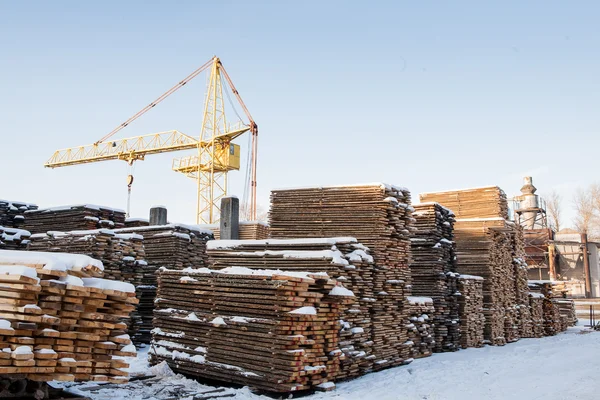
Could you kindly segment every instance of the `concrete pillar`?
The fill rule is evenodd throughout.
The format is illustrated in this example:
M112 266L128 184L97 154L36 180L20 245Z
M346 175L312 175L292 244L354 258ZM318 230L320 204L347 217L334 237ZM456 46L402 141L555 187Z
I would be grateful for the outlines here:
M220 231L220 240L239 240L239 199L236 197L225 197L221 199Z
M155 206L150 209L149 224L150 226L159 225L166 225L167 223L167 208L163 206Z

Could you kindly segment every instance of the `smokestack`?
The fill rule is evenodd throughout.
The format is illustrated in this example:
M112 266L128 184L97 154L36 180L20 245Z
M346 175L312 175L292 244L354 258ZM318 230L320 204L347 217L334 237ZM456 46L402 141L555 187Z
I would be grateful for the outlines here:
M520 196L521 200L519 205L519 209L535 209L539 208L539 202L538 197L535 193L537 189L532 182L532 177L524 177L524 184L521 189L522 196ZM522 224L525 229L534 229L535 222L538 212L536 209L535 211L523 212L522 215Z

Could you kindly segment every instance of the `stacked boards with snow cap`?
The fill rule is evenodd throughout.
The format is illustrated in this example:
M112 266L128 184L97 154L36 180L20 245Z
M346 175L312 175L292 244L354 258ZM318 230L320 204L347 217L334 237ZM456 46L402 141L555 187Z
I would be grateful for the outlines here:
M502 345L519 339L521 319L530 318L530 314L525 311L519 313L519 304L517 300L517 284L515 276L516 241L520 239L514 234L518 228L508 218L508 206L505 193L497 186L433 193L425 193L420 195L421 202L436 202L452 210L456 216L454 230L457 254L457 269L458 273L483 277L484 313L486 322L484 333L486 344ZM524 297L522 307L529 308L528 303ZM532 324L528 321L528 327Z
M51 231L32 235L29 250L36 251L58 252L85 255L101 261L104 267L103 278L130 283L137 288L143 285L146 280L154 279L154 269L149 268L145 258L145 252L142 236L134 233L116 233L112 230L104 229L91 230L64 232ZM152 309L137 309L132 312L129 322L129 333L135 343L148 343L150 334ZM138 298L142 299L142 290L138 288Z
M354 237L362 244L369 248L375 264L369 283L373 291L370 305L374 362L373 369L379 369L411 362L411 343L408 339L408 327L411 310L407 298L410 294L411 275L409 266L410 250L410 230L414 221L410 204L410 193L407 189L385 184L372 184L273 190L271 194L271 206L269 220L271 238L281 238Z
M23 228L33 233L45 233L49 231L64 231L83 230L106 229L115 229L124 227L125 217L125 211L108 207L89 204L84 204L80 205L71 205L49 208L25 211L25 223Z
M113 232L118 236L131 236L143 238L144 256L143 265L136 271L141 274L135 282L137 294L140 301L137 310L137 314L142 321L135 321L135 343L149 343L151 338L154 303L156 296L156 270L162 267L173 269L182 269L191 267L200 268L207 266L208 258L206 252L206 243L214 238L211 231L197 225L167 224L169 225L132 227L120 229Z
M453 212L437 203L414 204L415 227L411 234L411 244L412 258L411 262L412 292L414 296L432 297L435 311L431 316L434 327L434 334L435 342L433 348L434 352L453 351L458 350L460 346L459 342L460 334L457 283L455 247L453 228L455 219Z
M297 272L326 273L353 293L355 301L349 305L340 318L339 343L345 356L336 379L346 379L361 375L373 369L375 358L375 345L372 339L372 307L375 301L373 289L371 284L375 266L368 249L353 238L331 238L283 239L224 241L212 241L208 243L208 253L212 270L230 267L240 267L265 270L279 270Z
M574 300L566 298L566 293L560 289L562 285L558 282L542 280L529 280L528 285L530 292L530 302L534 302L541 303L544 331L545 336L552 336L564 331L569 327L576 325L577 321L575 306Z
M462 348L479 347L483 346L484 342L484 335L485 317L483 313L484 305L483 286L484 280L481 276L465 275L459 275L458 280L458 288L460 295L458 297L460 321L460 332L461 330L460 343Z
M102 273L102 263L87 256L59 253L28 252L0 250L0 347L0 374L41 381L61 380L66 381L95 381L121 383L128 381L127 363L119 357L135 355L135 348L126 332L126 324L120 321L127 317L137 302L133 286L125 283L98 278Z
M0 199L0 226L3 226L7 228L18 228L23 226L26 218L25 213L30 210L35 210L39 207L34 204L17 201L4 200Z
M0 225L0 249L11 250L27 250L30 242L30 232L22 229L16 228L5 227Z
M345 356L339 346L340 319L348 303L353 301L353 293L339 285L325 273L313 273L270 270L255 270L239 267L232 267L216 271L205 268L179 271L163 269L159 273L159 285L150 361L155 364L165 360L174 371L189 375L246 385L269 392L290 392L318 387L325 389L333 387L332 379L338 372Z

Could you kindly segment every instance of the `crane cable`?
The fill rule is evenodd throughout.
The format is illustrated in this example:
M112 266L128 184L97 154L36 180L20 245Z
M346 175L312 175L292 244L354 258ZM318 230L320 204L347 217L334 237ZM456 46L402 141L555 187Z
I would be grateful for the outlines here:
M127 120L118 126L102 138L93 144L98 144L105 141L124 128L168 97L186 84L198 75L215 62L215 58L213 58L190 74L185 78L144 108L143 108Z

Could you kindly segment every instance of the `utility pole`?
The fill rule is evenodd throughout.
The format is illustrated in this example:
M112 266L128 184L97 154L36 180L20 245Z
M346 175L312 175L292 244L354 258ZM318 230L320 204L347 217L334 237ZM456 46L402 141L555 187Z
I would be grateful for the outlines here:
M591 275L589 261L589 255L587 246L588 242L587 233L581 233L581 239L583 255L584 268L585 278L585 294L586 298L591 298Z

